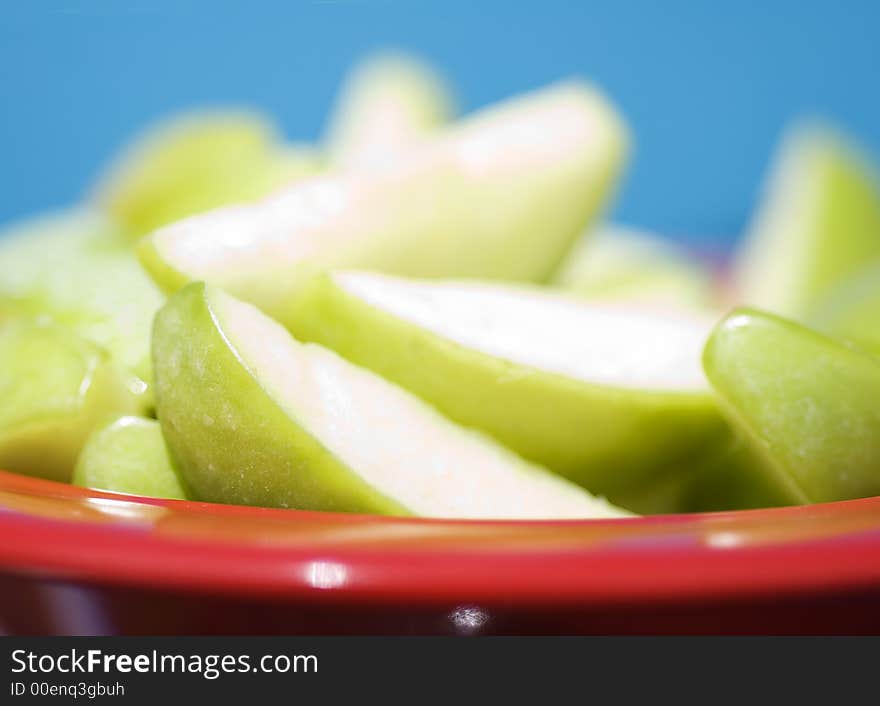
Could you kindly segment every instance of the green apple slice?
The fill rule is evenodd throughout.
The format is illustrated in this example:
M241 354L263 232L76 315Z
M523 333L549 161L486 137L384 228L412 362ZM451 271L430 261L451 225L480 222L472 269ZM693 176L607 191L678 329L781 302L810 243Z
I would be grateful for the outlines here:
M244 111L229 110L190 113L168 120L151 129L127 149L102 179L97 190L97 202L125 228L135 234L141 234L184 217L229 203L260 197L278 186L318 171L319 160L306 148L282 149L275 128L260 115Z
M400 54L382 54L370 58L358 66L346 80L334 111L327 137L329 156L334 163L351 167L382 167L390 160L419 144L429 134L448 122L452 116L453 110L450 92L442 78L432 68L415 58Z
M103 216L93 211L80 209L38 218L13 227L0 236L0 316L39 315L71 327L76 333L106 349L123 366L134 372L146 382L150 381L149 340L152 319L165 297L143 270L127 243L126 236Z
M412 391L458 423L483 430L521 455L619 503L636 492L648 494L649 487L682 470L724 427L700 366L700 356L714 319L680 312L645 311L629 306L597 304L542 289L463 281L418 281L360 272L336 272L315 278L292 302L291 330L300 340L316 342Z
M531 465L480 434L460 428L409 393L317 345L298 343L282 326L249 305L197 282L174 294L156 318L153 349L157 386L157 411L167 441L194 496L207 501L307 509L472 518L615 517L623 513L548 472Z
M792 486L783 474L768 473L761 453L739 434L732 433L725 444L719 444L715 452L696 464L687 483L683 487L678 506L679 512L708 512L777 507L804 503L804 498Z
M564 262L554 279L555 286L589 298L631 302L661 308L672 307L708 309L715 305L712 275L705 266L676 244L652 234L626 227L616 226L605 226L584 235Z
M476 276L494 279L540 280L548 277L572 242L604 202L621 166L626 140L622 124L608 103L593 88L568 82L481 112L383 170L346 170L302 182L259 202L220 209L162 228L140 244L142 261L160 284L170 292L195 279L215 284L282 320L291 294L315 267L335 266L364 268L414 276Z
M96 431L90 436L80 454L73 476L73 483L83 487L158 498L187 499L188 494L169 454L158 421L141 417L125 416Z
M750 309L737 310L721 322L708 341L704 356L705 371L721 402L722 410L754 458L752 472L759 471L790 504L842 500L880 494L880 359L789 321Z
M768 185L768 190L735 268L739 302L799 320L805 320L832 290L870 262L880 262L880 190L875 172L857 148L851 146L841 137L826 129L813 128L796 131L785 141Z
M110 417L137 412L141 406L135 380L119 369L105 353L92 344L81 339L64 327L33 320L6 321L0 328L0 469L65 481L70 479L79 451L92 429Z
M876 353L880 353L880 265L872 265L858 275L843 283L829 295L809 318L809 323L818 329L833 336L855 342L859 345Z

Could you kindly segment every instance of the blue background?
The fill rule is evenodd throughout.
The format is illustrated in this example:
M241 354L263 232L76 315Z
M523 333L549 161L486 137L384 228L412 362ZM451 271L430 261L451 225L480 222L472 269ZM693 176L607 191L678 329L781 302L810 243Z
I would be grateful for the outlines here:
M774 143L790 118L819 115L837 122L876 153L880 151L880 3L870 1L684 2L677 1L527 2L408 2L388 0L305 2L174 2L106 0L56 2L0 0L0 92L0 222L81 197L106 159L138 128L177 109L195 104L252 104L275 113L289 137L317 139L339 81L350 64L369 50L391 46L420 51L450 76L465 111L566 75L583 74L600 83L628 116L636 139L634 161L614 214L620 220L713 245L730 241L746 222Z

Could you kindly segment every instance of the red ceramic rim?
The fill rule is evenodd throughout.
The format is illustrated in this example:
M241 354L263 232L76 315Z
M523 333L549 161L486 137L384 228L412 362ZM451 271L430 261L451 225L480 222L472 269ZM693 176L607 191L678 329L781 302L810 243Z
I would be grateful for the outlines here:
M427 520L292 511L149 499L86 490L63 484L0 472L0 571L150 589L193 591L250 598L282 598L311 601L429 603L464 600L524 604L605 605L811 593L880 589L880 498L781 509L595 521L535 522L490 522Z

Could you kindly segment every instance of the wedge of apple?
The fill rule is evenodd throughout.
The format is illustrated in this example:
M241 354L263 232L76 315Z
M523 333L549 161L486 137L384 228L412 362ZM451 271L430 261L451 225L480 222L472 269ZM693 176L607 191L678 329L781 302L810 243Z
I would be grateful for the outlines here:
M721 322L708 341L704 357L705 370L721 402L722 409L754 459L751 473L760 472L766 481L784 494L789 504L842 500L880 494L880 359L784 319L749 309L737 310Z
M157 281L170 292L195 279L219 285L286 322L286 304L292 293L318 266L344 266L429 277L476 276L494 279L540 280L548 277L574 240L607 199L623 160L626 142L623 126L610 105L593 88L572 82L549 88L479 113L383 170L350 170L308 180L255 203L219 209L160 229L140 243L141 260Z
M844 282L830 294L812 314L809 318L809 323L816 328L830 335L855 342L861 346L880 355L880 263L867 267L857 275Z
M591 299L630 302L658 308L710 309L716 305L712 274L706 266L676 244L653 234L624 226L608 225L597 228L595 233L586 233L563 263L554 278L555 286Z
M345 82L335 107L328 132L327 142L330 159L336 164L349 167L384 167L388 162L416 146L428 135L447 123L453 115L453 102L448 88L443 79L429 66L416 58L404 54L392 53L373 56L357 66Z
M138 381L119 369L103 351L63 327L48 323L25 319L8 321L0 325L0 469L65 481L69 480L81 447L92 430L110 417L138 412L141 408Z
M96 202L125 229L137 235L192 214L237 201L257 198L282 185L319 171L320 161L314 151L305 147L283 147L274 126L259 114L238 110L216 110L190 113L167 120L150 129L127 148L101 179L96 191Z
M460 428L409 393L317 345L298 343L283 327L254 308L220 291L195 282L174 295L156 317L153 351L157 384L157 410L166 440L194 497L209 501L304 509L473 518L615 517L625 514L581 489L525 461L482 435Z
M677 512L708 512L766 508L802 504L804 500L801 494L794 489L784 475L767 472L766 461L759 450L740 434L732 433L726 444L719 444L715 453L709 455L694 466L690 477L681 491Z
M872 261L880 263L880 188L875 170L866 160L861 150L827 128L803 128L788 135L777 158L765 196L738 259L735 275L738 302L802 321L806 320L833 290Z
M188 493L169 453L157 421L136 416L123 416L108 425L93 432L80 453L72 481L75 485L109 491L160 498L187 499Z
M542 289L462 281L417 281L364 272L335 272L315 278L291 303L291 329L300 340L317 342L415 393L458 423L483 430L527 459L546 466L590 490L613 499L649 491L653 485L678 472L718 436L724 427L700 366L700 354L715 319L677 312L661 312L605 303L595 304Z
M10 228L0 236L0 316L44 316L69 327L78 334L107 350L120 365L136 373L146 384L150 378L149 339L152 319L165 297L142 269L127 243L127 236L100 214L89 209L79 209L37 218Z

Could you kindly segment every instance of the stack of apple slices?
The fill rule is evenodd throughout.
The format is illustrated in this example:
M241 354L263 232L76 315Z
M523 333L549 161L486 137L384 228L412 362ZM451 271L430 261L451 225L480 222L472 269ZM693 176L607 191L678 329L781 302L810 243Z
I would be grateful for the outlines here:
M476 519L622 518L638 513L744 508L840 500L880 493L880 195L875 174L858 151L828 129L801 130L787 140L759 214L722 288L712 268L658 235L599 222L627 160L629 133L613 106L596 88L579 81L562 82L455 120L446 82L422 62L388 54L361 66L345 84L323 146L285 145L269 121L242 110L191 114L148 133L109 170L87 206L14 229L0 250L0 467L118 492L284 508Z

